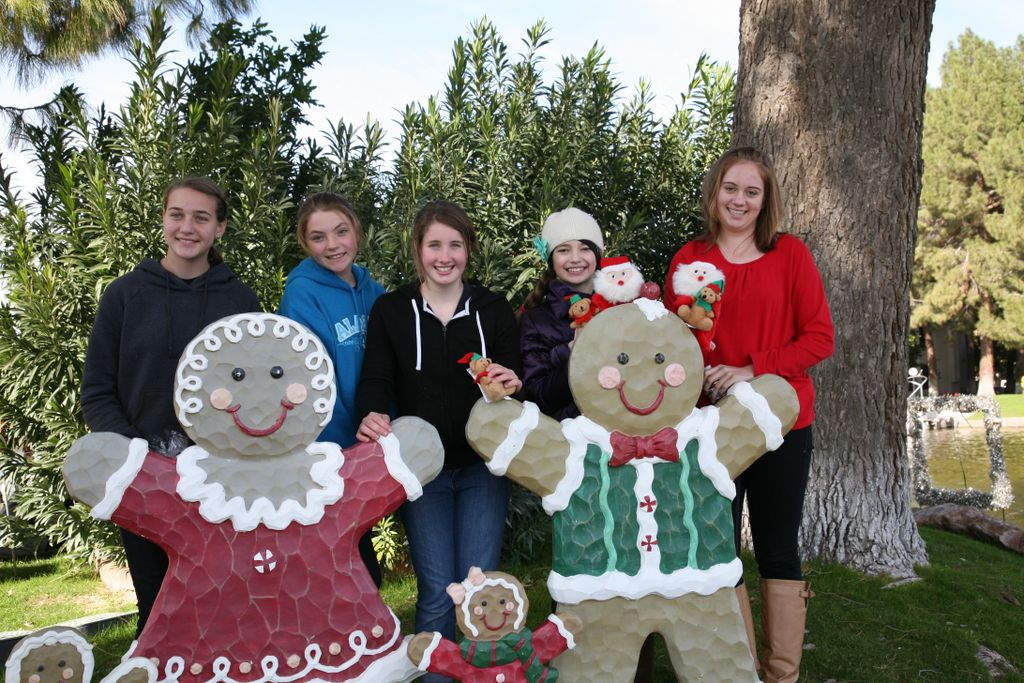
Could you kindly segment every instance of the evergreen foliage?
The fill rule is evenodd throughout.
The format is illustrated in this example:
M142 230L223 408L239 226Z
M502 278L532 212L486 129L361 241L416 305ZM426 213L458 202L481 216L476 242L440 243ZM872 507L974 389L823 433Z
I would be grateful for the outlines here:
M923 142L923 173L913 287L912 327L950 325L965 331L972 331L982 342L995 341L1008 348L1024 348L1024 37L1013 48L999 48L969 31L945 54L941 70L942 85L927 90Z
M417 208L430 199L448 198L465 205L477 224L480 242L473 275L519 304L544 267L530 244L548 213L573 204L594 214L607 233L608 252L631 255L649 279L661 282L672 251L700 228L699 183L707 167L728 143L733 105L733 72L701 58L672 118L662 123L650 111L652 96L643 82L627 102L603 51L597 45L582 58L563 57L553 81L547 82L540 52L548 41L541 21L528 30L523 53L513 57L493 26L484 19L453 47L453 63L440 96L405 106L393 152L375 120L357 126L340 120L315 139L301 137L306 113L316 103L308 72L322 57L323 30L315 28L290 48L279 46L262 22L244 30L236 21L216 26L202 52L183 66L170 66L162 46L167 37L167 19L158 9L144 37L130 44L136 75L128 99L115 111L89 111L73 86L61 92L42 123L25 125L22 136L41 170L41 186L26 199L12 189L11 176L0 167L0 252L8 300L0 308L0 490L14 491L15 515L0 518L0 545L14 545L38 534L67 551L97 559L118 553L110 525L95 523L81 506L70 504L59 471L65 451L85 431L78 399L86 343L99 298L106 285L146 257L161 255L161 191L175 176L208 174L227 190L233 210L222 246L226 261L259 295L268 311L277 308L285 275L301 258L293 233L295 207L305 194L322 188L340 192L353 201L367 232L362 256L375 277L390 288L413 277L408 231ZM526 557L543 542L547 524L511 523L512 557ZM393 522L378 529L377 549L388 564L401 560L401 539ZM537 504L519 494L511 507L521 519L541 515Z

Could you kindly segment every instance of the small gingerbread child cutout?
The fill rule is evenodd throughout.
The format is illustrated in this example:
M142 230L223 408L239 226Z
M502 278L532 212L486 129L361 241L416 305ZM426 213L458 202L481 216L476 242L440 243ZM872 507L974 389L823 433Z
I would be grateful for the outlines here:
M547 665L552 658L574 646L575 636L580 630L580 620L570 613L549 616L547 621L534 632L525 626L529 603L525 589L517 578L502 572L484 572L472 566L466 581L449 585L448 592L456 606L457 624L464 637L461 647L442 638L439 633L423 633L415 635L409 645L409 657L422 670L453 677L464 683L553 683L558 680L558 671Z
M439 472L444 454L436 429L416 417L395 420L391 435L343 451L337 444L313 442L330 417L335 397L334 370L320 340L304 327L282 316L260 313L231 316L210 324L187 346L178 366L174 396L179 420L194 444L174 459L148 451L147 441L108 433L89 434L75 442L66 459L64 474L70 494L91 507L94 518L108 519L159 544L168 553L169 569L147 624L126 660L107 677L111 680L204 683L399 682L417 674L408 661L398 619L383 602L358 553L358 538L383 516L422 493L422 486Z
M29 634L16 643L6 662L5 683L90 683L94 666L92 647L81 633L75 629L67 627L52 627Z
M504 474L538 494L553 523L553 562L547 586L561 612L570 609L583 623L574 648L553 660L565 681L632 682L640 649L648 634L662 634L678 681L755 683L757 678L734 588L743 571L735 552L731 503L736 491L732 480L765 452L778 447L798 415L798 400L789 382L771 374L735 384L717 405L696 408L703 384L703 359L699 346L682 321L659 302L641 298L599 313L579 334L571 352L568 382L581 416L559 422L541 414L536 404L513 401L475 405L467 425L467 438L495 474Z
M673 290L677 293L675 301L669 303L678 316L692 328L704 355L714 349L714 335L721 301L725 287L725 277L723 272L711 263L696 261L691 263L680 263L672 275Z

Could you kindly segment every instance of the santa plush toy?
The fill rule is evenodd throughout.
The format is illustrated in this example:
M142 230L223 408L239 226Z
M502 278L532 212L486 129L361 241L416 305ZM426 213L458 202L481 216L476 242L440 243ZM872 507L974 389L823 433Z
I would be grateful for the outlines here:
M665 303L672 310L691 328L696 337L702 351L706 356L715 346L713 339L715 332L720 303L725 287L725 274L718 268L709 262L695 261L691 263L680 263L672 275L672 283L676 296L674 301Z
M640 272L628 257L608 257L601 260L600 269L595 272L593 280L594 292L591 302L596 313L616 305L631 302L640 296L641 288L644 283L644 279Z

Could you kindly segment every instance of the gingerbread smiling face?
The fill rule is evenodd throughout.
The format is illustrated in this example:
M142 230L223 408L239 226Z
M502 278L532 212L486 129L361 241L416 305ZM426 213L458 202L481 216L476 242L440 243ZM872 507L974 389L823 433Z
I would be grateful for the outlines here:
M525 590L519 580L512 576L501 572L483 572L474 566L470 571L467 580L460 584L453 584L447 589L457 606L456 612L458 627L470 640L483 641L496 641L507 635L518 631L523 627L529 604Z
M94 664L92 647L77 630L64 627L53 627L30 634L17 643L7 661L5 683L90 683Z
M335 396L332 364L318 338L289 319L270 313L238 315L215 322L202 331L187 347L178 366L175 399L178 417L187 434L201 447L212 452L236 454L243 457L267 457L289 453L313 441L330 418Z
M570 388L582 414L607 428L629 434L649 434L662 427L676 425L691 413L700 394L703 378L703 362L699 347L693 336L676 316L670 315L660 302L641 299L629 304L615 307L594 318L581 333L574 347L570 364Z

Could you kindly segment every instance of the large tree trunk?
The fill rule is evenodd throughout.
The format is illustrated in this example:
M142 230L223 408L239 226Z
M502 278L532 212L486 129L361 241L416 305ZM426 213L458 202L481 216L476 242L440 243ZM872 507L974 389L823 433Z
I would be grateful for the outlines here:
M789 230L806 240L816 258L826 286L837 331L836 354L814 372L820 395L816 404L815 451L800 539L805 557L827 558L866 572L913 576L915 565L927 563L927 553L911 516L911 482L906 451L907 345L910 291L921 168L920 151L926 64L934 0L742 0L734 144L759 146L773 156L783 189Z

